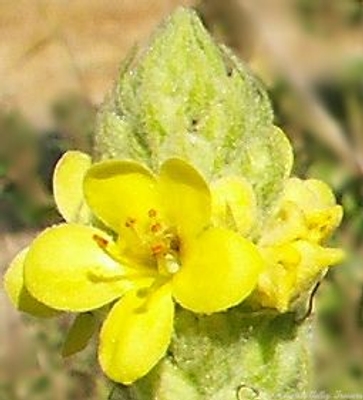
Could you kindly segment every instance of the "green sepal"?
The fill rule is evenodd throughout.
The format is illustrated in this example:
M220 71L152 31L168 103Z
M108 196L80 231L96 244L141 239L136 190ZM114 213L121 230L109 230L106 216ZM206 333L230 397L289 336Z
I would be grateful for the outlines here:
M72 355L84 349L95 332L98 326L97 319L93 313L88 312L86 313L82 313L77 315L69 331L63 346L62 351L62 356L67 357Z

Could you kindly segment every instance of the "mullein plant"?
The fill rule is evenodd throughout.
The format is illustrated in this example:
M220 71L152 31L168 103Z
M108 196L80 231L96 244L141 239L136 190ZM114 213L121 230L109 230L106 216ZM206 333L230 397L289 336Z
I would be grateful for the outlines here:
M64 344L63 355L70 355L82 350L93 335L98 335L99 362L105 374L118 384L119 395L124 399L147 400L207 399L220 400L285 398L313 390L312 338L310 308L315 288L330 267L341 262L343 251L323 245L341 221L342 211L329 187L319 180L302 180L290 176L293 160L291 145L281 130L274 125L271 105L263 87L228 49L215 43L194 12L188 9L179 9L158 29L146 50L133 51L122 67L115 87L99 113L92 155L70 150L59 161L54 172L54 194L57 207L65 222L47 229L15 257L5 276L5 289L18 310L40 317L53 317L65 312L75 313L75 318Z

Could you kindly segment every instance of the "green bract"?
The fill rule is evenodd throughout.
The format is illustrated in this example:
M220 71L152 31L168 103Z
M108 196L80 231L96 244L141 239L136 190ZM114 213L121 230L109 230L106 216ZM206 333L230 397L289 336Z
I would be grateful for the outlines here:
M273 113L266 92L248 70L231 52L215 43L192 10L179 9L157 32L146 51L133 54L121 70L116 87L100 113L95 149L97 158L128 158L145 162L155 171L166 158L176 156L187 160L197 167L209 180L228 175L242 175L254 186L260 210L259 220L266 217L266 210L270 209L281 189L283 181L290 173L292 162L291 146L283 133L273 125Z

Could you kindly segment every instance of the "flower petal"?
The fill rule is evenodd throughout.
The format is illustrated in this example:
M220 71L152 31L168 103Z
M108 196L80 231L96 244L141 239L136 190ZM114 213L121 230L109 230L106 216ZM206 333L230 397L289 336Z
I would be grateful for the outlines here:
M334 206L336 203L334 195L329 186L322 181L313 179L305 180L297 178L289 178L286 182L283 196L284 200L290 201L295 203L305 212L315 211Z
M29 249L27 248L19 252L12 262L4 277L4 287L14 306L19 310L28 313L37 317L51 317L60 313L56 310L52 309L41 303L32 296L30 294L24 284L23 274L24 270L24 261Z
M74 224L63 224L46 230L36 238L29 250L24 267L25 283L30 293L40 301L53 308L61 310L80 311L88 311L102 306L121 296L125 291L133 287L133 283L122 278L126 273L125 268L110 258L97 243L100 239L106 241L111 240L105 233L95 228Z
M301 256L298 250L289 243L288 244L272 246L265 248L260 248L261 253L266 263L266 269L259 275L257 291L254 294L260 305L270 308L275 308L282 313L287 311L291 300L295 292L297 272L297 267L301 260Z
M79 151L67 151L61 158L56 165L53 177L53 185L54 195L57 207L64 219L68 222L88 222L90 212L84 201L83 192L83 179L86 172L91 165L91 157L88 155Z
M184 248L182 256L182 267L173 279L173 295L182 306L195 312L210 313L223 310L238 304L251 293L257 282L258 276L264 265L263 261L255 245L234 232L219 228L211 228L205 232L198 238Z
M87 171L84 182L84 191L87 203L95 214L99 218L117 233L129 218L144 223L147 219L149 210L158 208L157 195L155 188L156 181L151 172L140 164L129 161L110 160L95 164Z
M92 313L88 312L77 315L69 331L62 349L62 355L66 357L70 356L84 349L95 332L97 327L97 319Z
M274 246L288 243L301 237L306 237L308 233L306 222L306 218L303 212L296 204L291 201L286 201L281 206L281 207L264 230L258 244L264 246Z
M183 236L191 236L200 232L205 226L209 224L211 215L211 195L207 184L203 178L191 165L180 159L172 158L163 163L161 168L158 187L166 216L170 224L176 227L179 233Z
M169 344L172 332L174 308L169 285L164 285L146 298L142 296L135 291L129 292L112 308L101 330L99 354L100 363L104 371L111 379L124 384L129 384L148 373L164 355Z
M302 292L312 287L328 267L341 263L345 258L345 254L343 250L335 248L326 248L304 240L300 240L293 243L292 246L301 254L301 260L297 268L297 279L295 288L297 293Z
M339 225L343 217L343 209L340 205L337 205L321 210L311 212L306 216L308 228L308 234L307 238L312 241L316 243L320 243L328 239L335 230Z
M256 197L252 187L247 180L240 177L232 176L228 177L222 178L212 184L212 213L213 221L216 226L221 226L230 229L236 230L243 236L247 235L250 231L256 219L257 210Z
M258 284L258 291L253 293L258 300L258 303L265 308L276 308L281 314L287 311L294 293L295 287L294 287L296 280L296 271L292 270L292 271L287 270L280 264L269 264L266 273L261 273Z
M286 243L300 238L304 238L316 243L320 243L329 238L333 231L337 228L341 221L343 216L343 210L341 206L337 205L333 194L329 187L321 181L317 180L301 180L297 178L290 178L286 183L280 209L263 234L260 240L259 244L264 245L274 245L285 242Z
M320 180L314 179L309 179L305 181L304 181L307 188L312 192L313 192L319 202L319 204L321 208L326 207L331 207L335 205L336 205L336 201L335 196L331 188L324 182Z
M273 246L261 249L263 255L266 260L267 267L259 277L258 289L255 293L255 298L262 307L270 307L278 309L281 312L285 312L296 304L305 297L325 273L328 267L342 261L344 257L344 253L341 249L325 248L305 240L298 240L282 246Z

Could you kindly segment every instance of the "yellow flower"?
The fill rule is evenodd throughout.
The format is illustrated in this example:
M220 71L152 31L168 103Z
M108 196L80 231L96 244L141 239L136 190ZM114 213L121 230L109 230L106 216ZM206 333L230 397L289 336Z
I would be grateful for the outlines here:
M90 159L77 151L65 155L56 168L55 177L55 197L59 208L68 223L49 228L37 237L23 256L14 261L7 274L7 290L15 304L19 306L18 298L11 294L26 289L33 300L52 310L86 312L114 302L101 330L99 352L101 366L109 377L125 384L129 384L146 374L164 355L170 342L173 326L174 300L185 308L194 312L207 314L221 311L238 304L249 295L256 285L263 261L255 245L231 230L211 226L211 194L208 186L199 173L189 164L179 159L169 159L163 163L157 176L136 162L115 160L101 162L90 166ZM89 209L99 222L98 227L80 224L91 220ZM11 278L15 269L23 272L24 280Z
M340 263L344 257L344 253L341 249L327 248L322 245L331 235L340 223L343 215L342 207L337 205L333 194L329 187L321 181L312 179L304 181L296 178L291 178L286 182L279 209L276 215L263 232L259 242L259 247L265 259L267 266L266 270L260 275L257 290L257 299L262 306L275 308L282 312L286 311L305 300L318 280L325 274L328 267Z
M262 228L262 232L257 242L260 251L265 261L265 267L258 279L258 284L252 298L261 306L276 309L282 312L288 311L295 306L295 302L302 301L325 272L327 267L341 262L344 253L339 249L326 248L321 245L331 234L339 224L342 218L342 207L336 204L333 193L325 183L313 179L304 181L296 178L291 178L286 181L278 212L272 217L270 222ZM241 235L247 237L256 235L255 227L257 226L258 212L255 195L252 186L242 177L231 176L222 178L212 185L213 204L212 211L213 219L219 226L225 226L236 231Z

